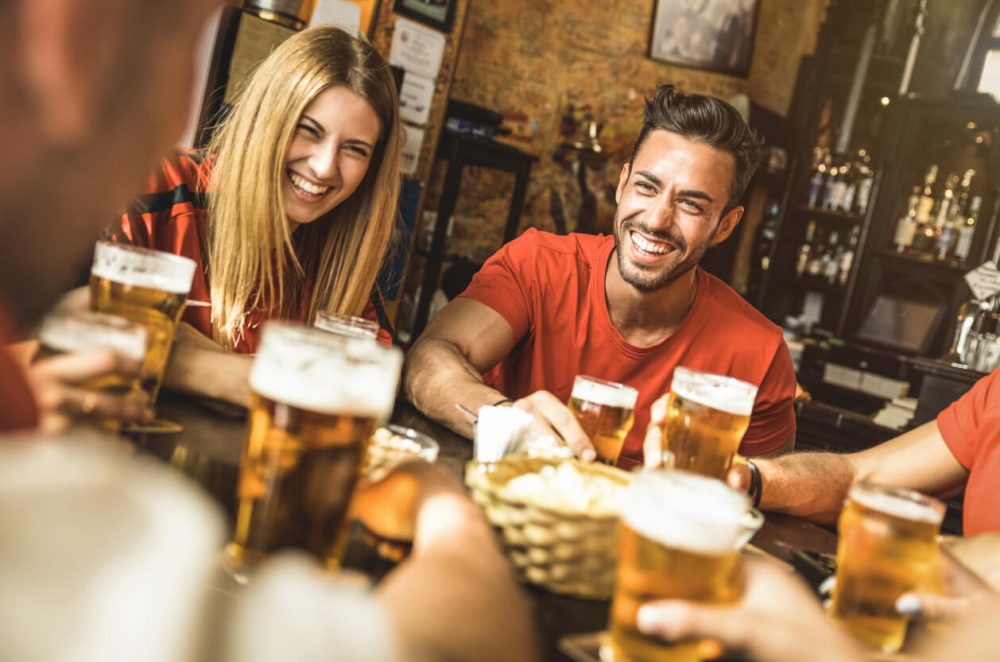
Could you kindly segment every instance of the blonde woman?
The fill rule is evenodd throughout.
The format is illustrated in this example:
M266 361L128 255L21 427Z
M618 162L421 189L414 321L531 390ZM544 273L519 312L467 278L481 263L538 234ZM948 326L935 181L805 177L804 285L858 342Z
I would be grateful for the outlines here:
M312 322L317 312L327 310L379 320L386 341L389 327L374 283L393 234L399 190L400 134L397 93L389 66L370 46L333 27L316 27L290 37L265 60L249 80L206 151L178 155L166 161L152 179L151 192L138 198L122 218L118 239L191 257L199 263L184 320L166 377L166 385L239 403L247 402L248 354L255 352L261 323L271 317Z

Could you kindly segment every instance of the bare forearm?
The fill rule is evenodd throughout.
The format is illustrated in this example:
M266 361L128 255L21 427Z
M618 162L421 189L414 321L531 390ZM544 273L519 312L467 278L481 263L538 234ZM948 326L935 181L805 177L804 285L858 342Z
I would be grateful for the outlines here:
M169 389L213 398L247 407L250 399L249 378L252 357L245 355L197 346L187 343L179 343L174 346L165 376L164 385Z
M417 342L412 349L406 365L405 384L408 397L421 412L466 437L472 437L472 422L456 405L461 405L474 413L482 406L492 404L504 398L503 394L485 384L479 372L472 366L455 345L443 340L428 338Z
M761 473L761 509L787 513L825 524L835 522L856 472L851 456L832 453L794 453L783 457L771 459L753 459Z

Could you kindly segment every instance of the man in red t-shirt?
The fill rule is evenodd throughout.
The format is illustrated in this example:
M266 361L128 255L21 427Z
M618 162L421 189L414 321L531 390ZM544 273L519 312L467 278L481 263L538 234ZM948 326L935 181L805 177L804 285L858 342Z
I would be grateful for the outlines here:
M510 398L556 432L584 459L593 459L594 449L565 405L577 374L631 385L639 391L635 421L618 462L625 467L639 464L650 404L669 389L674 367L683 366L736 377L759 387L750 425L740 449L745 454L776 453L793 447L795 374L780 330L725 285L696 266L707 249L729 237L744 212L738 202L760 158L759 140L731 106L715 98L684 94L662 85L647 103L643 127L619 179L614 236L554 235L529 231L491 257L467 290L438 314L410 352L405 383L411 399L424 413L469 436L472 427L455 405L473 409Z

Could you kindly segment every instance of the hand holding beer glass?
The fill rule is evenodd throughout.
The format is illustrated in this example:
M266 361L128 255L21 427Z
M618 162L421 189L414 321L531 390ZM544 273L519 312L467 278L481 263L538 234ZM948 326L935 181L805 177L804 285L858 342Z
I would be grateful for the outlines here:
M233 541L227 546L228 567L237 581L245 581L246 569L269 553L288 548L303 549L329 568L338 568L346 539L348 515L354 491L362 473L367 444L374 430L391 415L402 364L402 352L366 341L344 338L293 323L269 322L263 328L259 350L250 372L251 400L249 427L241 461L238 494L238 513Z
M148 334L147 350L143 364L143 389L148 393L150 404L154 403L160 389L176 330L193 281L196 265L194 260L164 252L104 241L97 242L89 283L91 310L120 316L145 327ZM133 427L135 431L145 432L162 431L177 431L177 425L160 421L158 425Z
M665 420L662 428L663 450L673 453L675 467L715 478L724 479L749 425L757 390L752 384L729 377L698 371L678 366L674 371Z
M584 376L577 376L574 381L574 385L568 406L595 447L597 461L613 466L617 463L624 441L633 425L635 407L638 397L638 390L621 384Z
M933 583L938 551L937 536L945 511L944 503L912 491L859 482L850 489L847 501L839 519L836 581L829 612L857 639L866 647L886 653L897 652L905 639L907 619L896 610L896 601L901 595L910 591L926 589Z
M76 416L92 417L99 427L115 431L119 429L122 421L141 420L149 414L140 383L141 366L147 350L147 331L144 327L117 316L87 311L55 311L44 318L38 333L39 348L34 358L34 369L36 383L55 371L48 359L63 355L89 353L108 349L118 357L118 365L101 372L91 371L88 377L79 376L79 368L74 366L75 377L69 383L58 375L51 375L51 381L59 383L40 387L50 389L49 396L39 399L43 401L55 396L60 402L53 418L59 420L43 423L49 429L60 429ZM51 389L58 389L58 394L54 395Z
M669 644L658 638L641 634L636 625L637 612L643 604L660 599L679 599L708 604L725 604L737 601L742 594L744 581L738 547L745 517L750 505L747 498L719 481L683 471L645 471L636 475L626 492L620 529L620 557L610 619L610 645L602 649L601 658L603 662L643 662L655 660L683 662L700 660L698 641Z

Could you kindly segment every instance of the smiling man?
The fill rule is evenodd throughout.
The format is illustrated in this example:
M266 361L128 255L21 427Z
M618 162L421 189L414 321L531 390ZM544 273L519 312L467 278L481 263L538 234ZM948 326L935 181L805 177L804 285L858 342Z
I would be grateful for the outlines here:
M708 248L727 239L744 213L739 201L760 159L760 140L733 108L716 98L682 94L670 86L660 86L646 105L643 127L619 178L614 236L570 235L561 237L530 230L491 257L467 290L439 313L409 353L405 383L411 399L424 413L469 436L472 427L455 404L472 409L509 400L565 439L582 459L594 459L593 447L565 405L577 374L631 385L639 391L634 426L626 440L618 465L629 468L642 461L642 442L652 402L668 390L676 365L732 376L759 386L750 424L739 451L747 456L781 452L794 446L794 372L780 329L762 316L729 287L696 266Z

